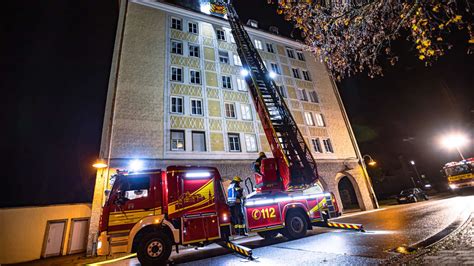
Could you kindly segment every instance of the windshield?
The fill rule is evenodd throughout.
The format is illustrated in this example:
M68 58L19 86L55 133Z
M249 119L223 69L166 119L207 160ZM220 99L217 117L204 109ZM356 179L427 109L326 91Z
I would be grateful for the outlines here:
M472 172L472 165L466 164L461 164L463 165L458 165L446 168L445 171L446 175L449 176L453 176L458 175L467 174Z

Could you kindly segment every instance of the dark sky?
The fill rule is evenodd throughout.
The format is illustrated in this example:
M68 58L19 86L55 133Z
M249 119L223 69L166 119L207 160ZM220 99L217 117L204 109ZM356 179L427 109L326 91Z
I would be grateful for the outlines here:
M0 57L0 85L3 95L1 102L1 119L2 189L0 206L39 205L57 203L90 201L95 177L91 164L98 154L106 94L118 12L118 0L87 0L77 1L9 1L9 7L0 11L1 26ZM408 157L417 161L421 170L435 176L444 161L457 159L454 153L448 154L436 146L435 137L450 128L472 130L474 102L473 56L466 56L464 44L458 45L431 68L424 67L403 44L399 44L401 59L397 66L387 68L384 77L372 79L362 75L345 80L340 85L340 91L364 153L369 153L378 159L382 168L395 168L398 154L403 153ZM266 0L240 0L235 3L242 20L253 18L258 20L262 28L277 24L281 31L288 34L292 27L275 14L275 8L266 4ZM457 43L464 43L462 35L452 39ZM414 139L410 142L401 141L409 137Z

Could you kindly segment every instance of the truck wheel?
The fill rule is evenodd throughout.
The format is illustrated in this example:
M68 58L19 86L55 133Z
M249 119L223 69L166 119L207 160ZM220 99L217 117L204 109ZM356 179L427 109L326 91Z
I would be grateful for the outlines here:
M141 240L138 247L137 253L138 259L142 265L165 265L171 253L172 249L172 244L170 238L165 233L161 232L154 232L144 236Z
M258 235L266 240L270 240L275 238L278 234L278 231L274 230L270 231L268 231L258 232Z
M307 229L308 227L306 219L300 212L291 211L287 216L285 220L286 225L283 231L283 235L289 239L295 239L300 238L306 235Z

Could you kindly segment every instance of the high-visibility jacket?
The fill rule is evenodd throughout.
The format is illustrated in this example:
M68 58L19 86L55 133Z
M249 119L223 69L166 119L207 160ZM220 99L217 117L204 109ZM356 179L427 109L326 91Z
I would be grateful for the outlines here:
M231 183L229 187L228 188L228 201L229 205L237 204L241 202L241 199L242 195L241 188L237 185L236 187L236 183Z

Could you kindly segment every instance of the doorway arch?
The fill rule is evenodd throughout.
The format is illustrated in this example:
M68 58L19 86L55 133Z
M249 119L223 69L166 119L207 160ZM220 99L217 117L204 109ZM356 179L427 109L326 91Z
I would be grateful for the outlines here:
M350 210L361 209L360 205L358 201L357 195L353 185L351 181L347 176L343 176L339 181L338 184L338 188L339 194L343 207L344 210Z

